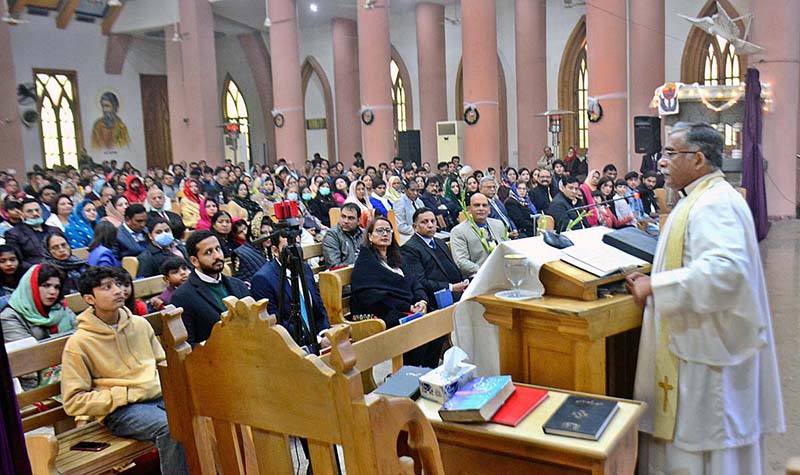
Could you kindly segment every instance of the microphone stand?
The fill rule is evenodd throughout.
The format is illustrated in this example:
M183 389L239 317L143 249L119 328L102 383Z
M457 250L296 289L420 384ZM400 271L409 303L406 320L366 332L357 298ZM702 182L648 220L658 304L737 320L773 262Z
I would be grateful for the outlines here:
M568 237L562 235L560 228L553 231L544 231L544 242L552 247L559 249L562 249L575 245ZM592 203L572 208L572 210L576 212L578 216L580 211L594 207L611 203L617 201L626 200L626 197L622 196L622 197L606 200L599 203ZM634 192L634 197L637 197L638 192Z

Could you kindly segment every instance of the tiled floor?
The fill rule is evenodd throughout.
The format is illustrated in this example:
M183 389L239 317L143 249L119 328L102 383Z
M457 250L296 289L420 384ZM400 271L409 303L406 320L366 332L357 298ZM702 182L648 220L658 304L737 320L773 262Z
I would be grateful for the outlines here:
M765 270L772 314L772 320L780 371L787 426L787 432L781 435L768 437L767 442L765 474L785 474L785 464L789 457L800 456L800 286L800 220L774 222L767 238L761 244L761 252Z

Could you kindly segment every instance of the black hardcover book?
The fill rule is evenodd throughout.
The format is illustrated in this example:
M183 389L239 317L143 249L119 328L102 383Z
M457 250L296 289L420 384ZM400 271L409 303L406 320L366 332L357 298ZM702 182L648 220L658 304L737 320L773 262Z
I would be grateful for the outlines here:
M652 264L656 250L657 244L657 239L645 232L633 227L629 227L613 231L603 235L602 240L605 243L622 251L646 261Z
M598 440L618 409L618 403L614 401L577 396L569 396L543 426L543 430L546 434L557 435L593 440Z
M416 400L419 396L419 377L433 370L431 368L411 366L404 366L390 377L373 392L375 393L390 396L406 397Z

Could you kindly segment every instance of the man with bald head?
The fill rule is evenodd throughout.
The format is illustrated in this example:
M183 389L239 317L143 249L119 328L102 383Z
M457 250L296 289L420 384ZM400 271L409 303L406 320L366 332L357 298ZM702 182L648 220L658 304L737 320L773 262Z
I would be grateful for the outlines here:
M156 183L150 187L148 191L145 206L148 210L148 219L156 216L160 217L168 222L173 235L177 239L182 239L185 230L185 226L180 216L173 212L168 210L166 204L166 198L160 184Z
M503 221L488 217L491 211L488 198L481 193L475 193L467 197L468 203L467 210L471 218L464 221L453 228L451 232L450 241L452 256L462 274L469 277L474 276L492 251L499 243L509 239Z

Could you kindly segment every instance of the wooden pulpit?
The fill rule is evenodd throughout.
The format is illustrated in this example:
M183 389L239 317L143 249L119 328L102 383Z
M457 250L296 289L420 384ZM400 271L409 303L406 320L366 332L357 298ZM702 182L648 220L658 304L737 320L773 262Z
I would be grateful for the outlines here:
M561 261L553 261L542 266L539 276L545 288L544 298L521 301L507 301L488 294L475 299L485 307L485 319L499 328L500 373L511 375L514 381L563 389L628 398L632 397L639 337L643 311L633 301L632 296L619 292L608 295L604 290L622 284L625 276L618 274L601 278ZM639 271L649 273L649 265Z

